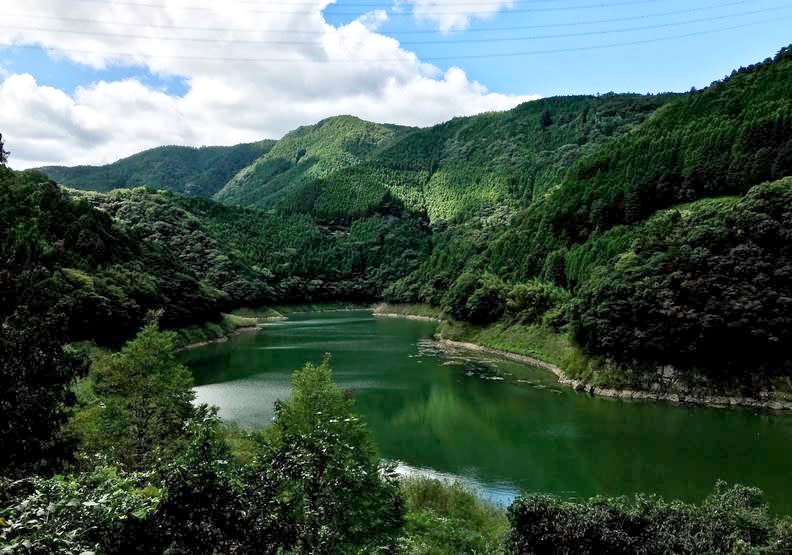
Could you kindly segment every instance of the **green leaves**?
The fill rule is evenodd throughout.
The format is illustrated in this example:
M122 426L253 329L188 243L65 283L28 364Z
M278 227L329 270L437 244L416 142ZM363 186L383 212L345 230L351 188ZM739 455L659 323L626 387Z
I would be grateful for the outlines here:
M159 457L174 449L183 433L184 424L194 416L192 378L188 369L177 360L175 352L175 334L158 331L156 322L148 324L117 353L103 355L95 362L92 372L96 399L78 415L75 421L83 442L83 449L89 453L100 453L109 460L129 469L149 468Z

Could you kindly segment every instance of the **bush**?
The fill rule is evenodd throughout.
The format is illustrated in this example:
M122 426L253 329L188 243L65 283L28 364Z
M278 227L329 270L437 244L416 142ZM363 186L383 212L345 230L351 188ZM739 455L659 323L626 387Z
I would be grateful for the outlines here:
M444 301L444 309L456 319L470 322L476 324L487 324L498 320L504 313L506 301L506 286L497 276L487 273L477 276L470 272L466 272L459 276L445 296Z
M529 324L538 322L550 310L556 308L568 299L570 295L567 291L546 281L534 280L527 283L519 283L513 286L507 295L506 314L515 323ZM560 314L552 316L555 321L563 317Z
M88 552L117 552L122 546L134 543L135 533L156 509L161 492L156 488L142 485L150 476L142 474L124 474L113 468L98 468L89 473L66 476L56 476L50 479L35 478L16 482L0 481L0 542L3 552L41 554L59 553L76 555Z
M416 555L446 553L495 553L500 551L508 526L505 512L478 498L475 494L458 483L450 484L429 478L410 477L399 480L407 509L405 531L401 541L401 547L404 552Z
M325 357L320 365L308 364L294 374L291 400L276 402L274 426L267 431L262 453L255 466L259 471L251 479L260 492L270 492L278 502L258 512L260 522L273 523L290 527L295 542L288 547L302 553L331 553L351 551L371 552L392 550L402 526L402 504L395 475L390 467L381 465L365 423L352 412L353 401L333 383L329 358Z
M789 536L788 520L777 521L770 513L760 490L739 485L731 487L720 481L710 496L699 506L678 501L668 502L656 496L637 495L633 498L595 498L580 503L568 502L544 495L527 495L517 499L507 511L511 527L506 548L512 553L691 553L730 553L736 549L784 553L776 548L788 546Z

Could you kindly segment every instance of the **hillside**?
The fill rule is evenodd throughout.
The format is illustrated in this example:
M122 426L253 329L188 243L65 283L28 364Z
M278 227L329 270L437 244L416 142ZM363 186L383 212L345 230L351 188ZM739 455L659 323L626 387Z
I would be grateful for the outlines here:
M227 295L230 303L235 306L253 305L262 303L343 299L369 300L379 298L388 284L412 271L430 252L430 232L421 221L395 212L377 213L357 220L350 226L325 227L303 214L285 215L221 205L207 199L195 199L150 189L137 188L101 194L80 194L132 232L140 235L170 253L195 275Z
M792 54L785 48L773 59L739 71L705 89L673 99L629 132L600 143L569 166L567 173L522 210L497 209L451 226L436 228L434 253L419 271L392 286L387 295L392 301L441 305L457 318L478 323L528 324L549 327L574 336L587 352L617 361L620 368L643 368L650 377L663 364L682 368L692 375L703 372L716 382L744 381L754 390L764 377L790 373L790 359L776 350L790 314L786 299L792 298L784 236L788 233L789 180L763 184L792 174L789 158L792 146ZM733 195L737 206L712 211L705 199ZM585 379L614 383L613 370L591 371L590 364ZM767 222L761 232L747 228L735 235L736 222ZM654 214L676 205L658 233ZM760 356L747 360L736 352L749 344ZM731 337L728 350L707 338ZM633 375L616 379L641 384L644 378ZM687 220L678 214L702 214ZM762 315L747 308L763 306Z
M414 213L426 214L433 220L445 220L496 205L525 206L563 176L569 167L592 147L607 138L627 132L674 96L609 95L600 96L561 97L526 103L510 111L457 119L426 129L392 129L346 117L332 118L286 135L269 153L235 177L215 198L221 202L310 214L325 220L349 221L385 204L395 204Z
M162 310L161 322L168 327L178 327L219 318L221 308L228 303L222 291L206 285L192 272L156 245L121 225L107 214L95 209L83 200L75 200L40 173L33 171L17 173L0 166L0 258L4 262L0 277L0 313L4 320L20 314L61 323L61 332L70 340L94 339L110 343L126 338L140 326L149 311Z
M301 127L289 133L277 142L269 152L241 171L221 190L215 195L215 199L224 203L257 208L270 208L278 206L283 197L299 193L302 187L334 172L356 165L374 152L410 129L405 127L370 123L351 116L340 116L326 119L314 125Z
M274 141L261 141L256 143L242 144L229 147L205 147L197 148L177 146L165 146L144 151L111 164L100 166L79 166L73 167L51 166L38 169L53 180L63 185L85 190L108 191L113 189L146 186L173 191L191 196L210 197L220 190L232 176L272 148Z

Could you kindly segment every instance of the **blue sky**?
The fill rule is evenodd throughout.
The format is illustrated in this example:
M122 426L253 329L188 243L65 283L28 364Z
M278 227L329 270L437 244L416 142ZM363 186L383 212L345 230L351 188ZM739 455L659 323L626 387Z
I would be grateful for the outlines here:
M396 3L368 0L266 0L243 0L206 4L207 0L150 0L145 7L128 0L9 0L6 22L0 23L0 45L0 63L0 100L6 108L0 114L0 132L16 140L18 166L55 162L105 162L155 144L222 144L282 135L291 128L343 111L369 119L421 125L491 109L504 109L536 96L592 93L686 91L692 86L703 87L739 66L761 61L792 41L792 0L402 0ZM62 126L49 132L46 125L28 126L25 121L53 104L59 108L48 118ZM64 139L80 145L68 158L57 147ZM470 12L484 7L494 15L484 18ZM290 43L259 46L247 43L272 40ZM124 129L107 132L108 121ZM211 37L208 44L188 39Z

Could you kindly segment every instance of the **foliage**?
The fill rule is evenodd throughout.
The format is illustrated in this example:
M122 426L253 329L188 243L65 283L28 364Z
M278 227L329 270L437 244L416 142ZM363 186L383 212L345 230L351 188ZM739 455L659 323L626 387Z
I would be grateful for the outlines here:
M406 508L405 530L400 543L403 552L418 555L460 554L492 554L502 552L502 545L508 529L508 523L504 511L482 500L459 483L449 484L434 479L415 477L403 477L399 481Z
M0 478L0 539L4 553L48 554L59 553L76 555L98 551L117 552L119 547L134 541L134 532L157 508L161 491L153 487L140 485L147 481L148 475L119 473L115 468L100 467L90 472L65 476L59 475L48 479L34 478L13 482Z
M144 235L214 287L223 291L227 297L225 308L276 302L352 299L368 300L380 297L386 285L413 270L430 251L429 231L420 221L392 214L376 214L355 220L351 225L322 226L307 215L283 215L225 206L204 199L188 199L171 194L141 189L89 196L90 201L108 212L135 232Z
M280 518L294 519L295 547L299 552L315 553L391 551L402 524L402 507L397 483L391 467L381 466L364 422L352 412L353 401L333 384L329 360L327 356L319 366L309 364L294 374L291 400L276 402L274 426L268 431L266 451L261 462L261 476L288 508L288 514Z
M761 490L744 486L728 486L720 481L710 496L699 506L676 501L666 501L656 496L637 495L633 498L595 498L579 503L561 501L545 495L527 495L517 499L510 507L508 513L511 528L507 544L509 553L715 553L749 552L784 553L791 547L785 522L773 516L764 502Z
M255 526L250 517L254 507L251 500L256 498L247 490L242 470L234 463L220 423L213 410L188 422L184 435L183 448L165 463L159 472L163 493L161 502L145 528L145 536L135 541L136 549L160 552L169 549L190 553L232 552L244 552L252 539L266 537L258 543L270 543L275 550L279 538L269 536L270 531Z
M175 349L175 334L159 331L156 322L150 322L117 353L103 354L93 365L92 372L94 399L77 417L83 448L88 453L101 455L104 459L131 470L148 468L167 452L173 450L182 433L183 426L196 414L193 405L192 378L188 369L177 360Z
M359 162L380 146L403 134L407 128L391 125L383 125L366 122L352 116L339 116L326 119L312 126L301 127L289 133L276 143L271 150L235 176L214 196L219 202L250 207L269 208L279 205L287 206L306 193L304 186L313 187L315 181L335 171L343 171Z
M0 311L0 392L0 414L4 415L0 421L0 474L19 476L29 472L49 472L70 458L73 442L61 429L66 419L66 409L74 400L69 388L71 382L84 371L84 364L80 358L62 348L65 335L62 315L55 312L36 315L22 307L8 314ZM0 288L4 285L4 273L0 271Z
M527 283L518 283L512 287L507 296L507 314L510 320L519 323L530 324L538 322L550 310L556 308L569 299L569 293L564 289L547 282L537 280L533 280Z
M218 191L240 170L270 150L275 141L261 141L256 143L242 144L230 147L206 147L196 148L177 146L164 146L145 151L105 166L83 166L71 167L53 166L38 169L56 182L74 188L97 191L147 186L199 197L210 197Z
M37 172L14 172L0 167L0 255L4 285L1 291L0 310L9 312L25 305L37 314L56 309L66 317L67 340L94 339L107 343L129 336L139 327L150 310L164 309L162 324L168 328L218 318L222 293L203 284L182 265L155 246L118 225L107 213L97 210L83 200L75 200Z
M792 338L792 212L792 178L755 187L739 201L704 201L664 213L647 223L631 249L612 261L605 272L582 288L583 302L579 303L575 323L578 339L590 352L605 353L625 363L638 360L706 370L721 382L737 379L747 380L746 367L758 370L752 379L792 371L786 345Z

